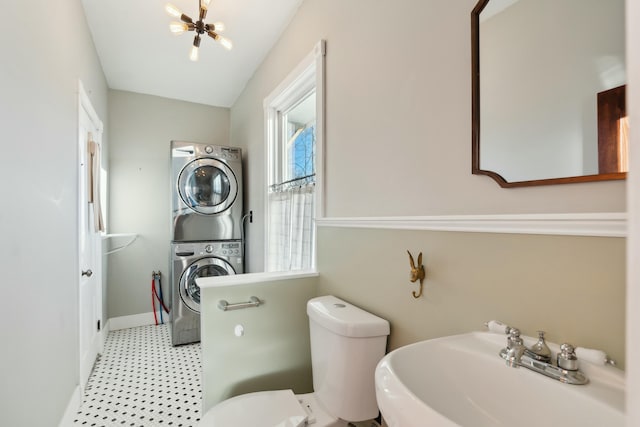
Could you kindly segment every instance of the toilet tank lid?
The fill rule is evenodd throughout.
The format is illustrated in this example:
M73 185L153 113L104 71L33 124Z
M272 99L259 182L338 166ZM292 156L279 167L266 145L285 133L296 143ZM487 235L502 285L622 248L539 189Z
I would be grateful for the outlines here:
M307 313L309 318L330 331L343 336L350 337L370 337L385 336L389 335L390 327L388 321L361 309L334 296L323 296L314 298L308 301L307 306Z

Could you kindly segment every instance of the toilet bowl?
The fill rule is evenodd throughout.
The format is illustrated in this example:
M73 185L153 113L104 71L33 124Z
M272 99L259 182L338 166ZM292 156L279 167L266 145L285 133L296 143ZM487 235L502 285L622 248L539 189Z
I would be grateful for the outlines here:
M199 427L222 426L226 427L237 426L301 427L305 426L322 427L348 427L348 422L332 417L317 401L313 393L296 395L290 390L276 390L250 393L228 399L222 402L207 412L200 422Z
M308 425L315 427L346 427L349 423L367 420L377 417L378 411L375 394L374 373L376 365L385 354L387 337L390 329L387 321L333 296L324 296L308 300L307 313L309 317L313 382L314 393L295 395L292 390L263 391L245 394L225 400L207 411L200 422L199 427L236 427L253 426L276 427L299 427Z

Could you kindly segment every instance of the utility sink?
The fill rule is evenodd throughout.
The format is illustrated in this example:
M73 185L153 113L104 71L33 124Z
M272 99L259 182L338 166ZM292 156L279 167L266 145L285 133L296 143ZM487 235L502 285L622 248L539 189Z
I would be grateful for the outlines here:
M526 427L557 426L570 427L574 426L623 427L625 423L624 406L625 381L623 371L611 366L580 362L580 370L590 379L587 385L569 385L524 368L510 368L498 354L507 342L507 336L488 332L473 332L415 343L392 351L381 360L375 371L375 381L377 401L383 416L390 427L479 427L512 426ZM530 345L535 339L525 338L525 344ZM548 343L554 353L558 345Z

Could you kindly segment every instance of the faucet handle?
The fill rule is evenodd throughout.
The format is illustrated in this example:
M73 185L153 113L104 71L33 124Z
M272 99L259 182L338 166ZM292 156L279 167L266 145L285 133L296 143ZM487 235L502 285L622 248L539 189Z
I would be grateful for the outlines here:
M491 332L508 335L511 329L511 327L500 321L496 320L491 320L484 323L484 326Z
M563 357L567 357L571 356L576 357L575 354L575 347L572 345L568 343L563 343L560 347L561 353Z
M568 371L578 371L578 359L575 353L575 347L568 343L563 343L560 347L560 352L557 356L557 363L558 367L564 369Z
M523 345L523 341L521 337L520 336L521 334L518 328L510 328L508 334L508 348L512 348L515 346L521 346Z
M520 336L520 331L516 328L510 328L508 332L507 344L506 348L502 349L499 354L506 362L508 367L509 366L518 368L520 360L525 347L524 346L522 338Z

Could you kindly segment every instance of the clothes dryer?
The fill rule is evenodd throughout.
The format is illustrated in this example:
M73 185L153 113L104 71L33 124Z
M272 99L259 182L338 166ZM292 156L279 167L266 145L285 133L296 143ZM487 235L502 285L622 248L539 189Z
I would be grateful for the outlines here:
M242 156L241 149L237 148L181 141L171 141L171 192L172 202L171 241L242 240L243 185L242 174Z
M243 249L241 241L209 241L207 242L190 242L172 243L171 248L172 259L170 276L171 280L172 301L171 312L171 333L173 346L200 341L200 288L196 282L196 278L240 274L244 272L243 259Z

